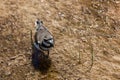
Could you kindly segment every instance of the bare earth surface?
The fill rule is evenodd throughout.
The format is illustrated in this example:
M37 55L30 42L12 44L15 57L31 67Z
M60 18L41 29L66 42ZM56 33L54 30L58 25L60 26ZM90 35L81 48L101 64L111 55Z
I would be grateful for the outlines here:
M0 80L120 80L120 0L0 0ZM32 59L32 54L30 34L30 29L34 34L35 30L34 22L38 17L43 21L45 25L55 37L55 47L51 50L50 54L51 64L48 71L43 74L41 70L35 70L31 63Z

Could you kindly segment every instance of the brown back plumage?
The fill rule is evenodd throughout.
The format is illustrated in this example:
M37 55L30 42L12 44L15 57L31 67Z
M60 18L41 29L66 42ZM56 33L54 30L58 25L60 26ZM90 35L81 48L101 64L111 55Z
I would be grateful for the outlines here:
M38 20L35 22L36 26L36 30L35 37L35 41L38 45L39 43L40 48L42 48L44 50L49 50L52 46L53 48L54 42L54 41L53 37L49 31L47 30L48 29L43 26L43 22L39 20Z

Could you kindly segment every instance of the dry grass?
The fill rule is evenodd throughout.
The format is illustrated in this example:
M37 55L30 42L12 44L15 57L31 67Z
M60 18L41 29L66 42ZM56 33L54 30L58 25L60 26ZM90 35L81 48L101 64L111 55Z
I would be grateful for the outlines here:
M85 0L84 1L80 0L65 0L67 1L61 0L22 0L18 1L14 0L0 0L0 37L0 74L0 80L67 80L119 80L120 78L120 41L120 30L119 32L120 26L120 0ZM34 32L35 28L34 26L34 22L38 18L42 19L44 23L50 31L54 35L55 39L55 47L51 50L50 55L52 61L51 66L47 73L43 75L40 71L36 71L31 64L31 58L32 54L31 52L31 48L30 29Z

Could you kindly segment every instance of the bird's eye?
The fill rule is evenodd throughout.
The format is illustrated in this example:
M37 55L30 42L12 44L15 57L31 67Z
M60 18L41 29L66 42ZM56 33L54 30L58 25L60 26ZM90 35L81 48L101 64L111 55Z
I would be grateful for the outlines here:
M41 22L37 21L35 22L38 24Z
M46 39L44 39L44 41L49 41Z

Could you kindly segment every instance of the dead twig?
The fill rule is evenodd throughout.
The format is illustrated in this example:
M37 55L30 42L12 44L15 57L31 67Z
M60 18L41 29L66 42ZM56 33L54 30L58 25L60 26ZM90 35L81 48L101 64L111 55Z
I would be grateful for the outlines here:
M30 33L31 45L33 45L32 33L32 30L30 30Z
M93 45L91 41L91 40L90 38L89 43L91 51L91 61L90 68L85 72L90 72L93 66L94 62L94 52Z
M94 57L93 45L91 43L90 47L91 45L91 63L89 71L91 71L92 67L93 67Z

